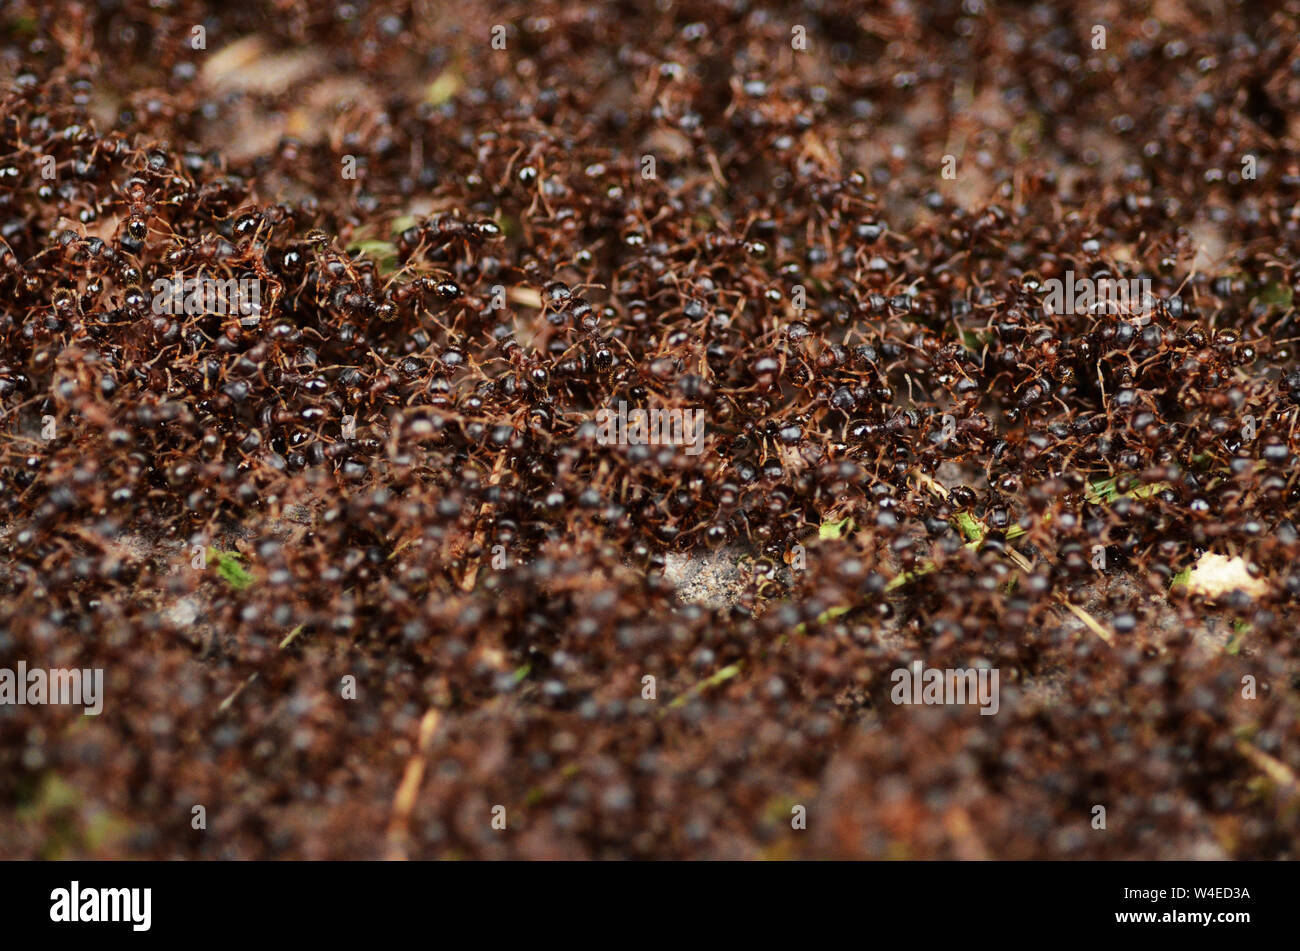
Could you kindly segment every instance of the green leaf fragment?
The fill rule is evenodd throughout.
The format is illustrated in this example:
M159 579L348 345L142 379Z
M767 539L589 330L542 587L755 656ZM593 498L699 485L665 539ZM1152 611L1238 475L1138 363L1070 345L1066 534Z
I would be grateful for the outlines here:
M1165 490L1171 488L1170 482L1157 482L1136 487L1125 495L1130 498L1139 499L1152 497Z
M842 538L853 526L851 517L847 516L837 522L825 522L820 525L818 530L819 540Z
M955 521L962 534L968 541L977 543L982 542L987 533L987 529L981 521L967 512L959 512L955 517Z
M826 609L815 619L814 624L822 625L853 610L853 605L837 605ZM794 634L802 635L807 633L808 622L801 622L794 627ZM781 643L785 643L786 636L782 634Z
M390 222L390 230L392 234L399 235L406 230L418 224L418 218L414 215L401 215Z
M463 84L462 78L455 69L446 69L426 88L424 101L432 106L439 106L451 100L456 93L462 88Z
M1086 501L1096 504L1111 504L1118 496L1117 477L1091 481L1085 495Z
M1136 499L1144 499L1154 496L1163 491L1172 487L1169 482L1158 482L1142 485L1138 485L1126 492L1119 492L1117 476L1093 481L1086 490L1085 497L1087 501L1094 504L1109 505L1121 497Z
M689 699L700 694L705 690L719 685L737 675L743 666L743 662L737 662L721 669L702 681L698 683L685 693L675 698L668 704L667 709L674 709L685 705Z
M397 261L398 249L392 242L375 239L366 239L353 242L346 247L350 253L359 254L370 259L375 262L381 274L387 274L397 269Z
M1234 635L1229 641L1225 648L1226 653L1233 655L1238 655L1246 637L1251 632L1251 625L1240 619L1234 619L1232 626L1234 630Z
M208 548L207 553L208 561L215 561L217 574L237 591L241 591L251 586L254 579L241 562L242 556L236 552L223 552L213 548Z
M827 609L820 614L816 620L817 624L823 624L847 613L852 609L848 606L834 606Z
M304 624L299 624L291 630L279 644L279 649L284 649L297 638L304 628Z
M1293 300L1293 291L1289 285L1279 282L1274 282L1263 286L1255 300L1267 307L1275 307L1286 310L1291 308Z

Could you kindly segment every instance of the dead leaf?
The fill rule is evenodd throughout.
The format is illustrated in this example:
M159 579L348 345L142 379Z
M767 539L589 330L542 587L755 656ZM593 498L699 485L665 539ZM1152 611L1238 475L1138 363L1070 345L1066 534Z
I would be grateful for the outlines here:
M1205 552L1191 569L1187 579L1188 593L1200 595L1208 600L1214 600L1234 590L1242 591L1252 598L1264 596L1269 589L1266 582L1250 574L1245 560L1239 556L1230 557L1211 552Z

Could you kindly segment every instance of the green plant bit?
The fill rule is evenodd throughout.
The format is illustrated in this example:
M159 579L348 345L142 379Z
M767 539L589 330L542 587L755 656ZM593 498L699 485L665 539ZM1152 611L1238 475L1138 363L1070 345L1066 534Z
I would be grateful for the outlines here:
M731 664L719 670L704 680L696 684L686 692L670 701L666 708L660 712L660 716L665 715L669 710L676 709L686 704L691 698L700 694L705 690L719 685L739 674L744 661Z
M208 558L215 561L218 575L237 591L245 590L253 584L253 577L241 562L243 556L236 552L230 551L223 552L210 547L207 551Z

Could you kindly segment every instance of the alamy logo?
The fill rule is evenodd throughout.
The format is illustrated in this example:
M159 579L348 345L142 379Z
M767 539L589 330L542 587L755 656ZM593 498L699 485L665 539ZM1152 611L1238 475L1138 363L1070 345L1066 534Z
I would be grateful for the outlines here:
M86 715L97 715L102 712L103 698L103 669L56 669L28 668L25 661L20 661L16 670L0 667L0 704L25 705L59 704L64 705L84 705Z
M227 316L261 317L260 280L255 278L224 280L206 277L182 278L179 274L170 279L158 278L152 285L154 296L152 307L155 314L165 314L173 316L211 314Z
M1066 271L1064 282L1055 278L1045 281L1043 286L1048 292L1044 305L1053 314L1108 314L1138 316L1149 316L1154 312L1156 304L1149 279L1120 280L1111 278L1092 279L1088 278L1075 278L1073 271Z
M958 705L979 703L981 715L995 715L1000 707L999 690L999 670L995 668L956 668L950 669L924 668L922 661L916 659L910 668L896 668L890 676L894 684L890 699L896 704Z
M619 401L617 413L609 408L602 408L596 412L597 442L601 445L667 445L684 446L687 455L699 455L703 447L704 422L702 409L634 409L628 412L626 402Z
M57 888L51 892L50 920L54 922L130 922L136 932L148 931L151 926L151 888L81 888L78 881L73 880L69 889Z

